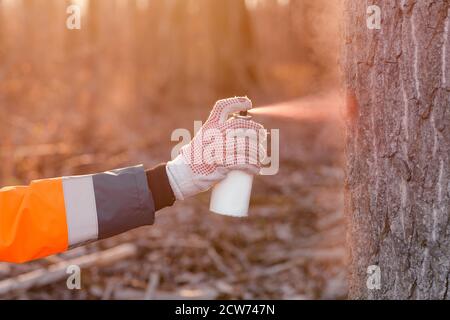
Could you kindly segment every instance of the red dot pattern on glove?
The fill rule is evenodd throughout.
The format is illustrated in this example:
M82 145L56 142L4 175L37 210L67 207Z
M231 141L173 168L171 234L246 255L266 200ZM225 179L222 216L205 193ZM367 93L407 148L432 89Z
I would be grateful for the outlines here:
M258 154L261 150L261 133L264 133L264 128L259 124L250 120L235 118L228 119L228 116L234 112L251 109L251 101L247 98L236 97L228 99L220 100L216 103L208 119L190 143L182 148L181 152L185 160L189 165L194 173L202 175L209 175L215 172L218 168L225 167L230 168L244 166L252 166L256 169L260 169L260 163Z

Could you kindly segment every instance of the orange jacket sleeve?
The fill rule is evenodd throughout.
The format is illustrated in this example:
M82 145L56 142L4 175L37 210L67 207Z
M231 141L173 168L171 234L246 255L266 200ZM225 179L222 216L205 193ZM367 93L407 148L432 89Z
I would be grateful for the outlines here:
M61 179L34 181L29 186L25 187L7 187L0 190L0 261L17 262L23 262L42 257L66 250L68 246L67 227L62 183Z
M92 175L67 177L34 181L29 186L7 187L0 189L0 261L20 263L58 253L87 242L112 236L136 227L153 223L155 208L143 166L136 166Z

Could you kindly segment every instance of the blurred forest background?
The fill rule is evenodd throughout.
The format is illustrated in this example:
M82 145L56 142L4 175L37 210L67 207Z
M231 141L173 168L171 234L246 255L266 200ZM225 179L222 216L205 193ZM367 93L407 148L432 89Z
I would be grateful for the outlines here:
M283 102L302 110L305 97L320 97L339 88L340 0L77 0L0 0L0 186L26 184L33 179L89 173L140 163L150 166L169 159L174 142L170 142L170 133L176 128L193 129L193 120L204 120L216 99L238 95L248 95L256 106ZM214 215L208 212L209 192L159 212L156 224L56 256L23 265L0 263L0 282L30 271L126 243L132 244L138 251L133 257L104 266L92 266L83 270L82 290L67 290L64 280L28 290L10 290L0 298L128 299L153 298L275 298L290 299L345 298L347 293L344 250L345 236L342 212L343 150L341 121L337 111L341 101L319 100L309 106L325 111L325 117L285 118L267 117L259 119L266 127L280 129L281 153L280 171L277 177L259 177L255 180L250 217L237 225L234 219ZM81 30L66 29L67 8L72 3L82 7Z

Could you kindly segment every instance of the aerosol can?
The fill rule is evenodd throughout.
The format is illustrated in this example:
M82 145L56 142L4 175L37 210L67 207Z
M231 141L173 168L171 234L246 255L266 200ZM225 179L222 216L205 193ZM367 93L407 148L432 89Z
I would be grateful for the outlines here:
M237 217L246 217L248 214L249 205L253 181L253 175L252 175L240 170L233 170L228 173L227 177L213 187L211 195L210 206L210 211L219 214ZM248 120L252 118L246 111L241 111L241 112L233 114L233 117Z

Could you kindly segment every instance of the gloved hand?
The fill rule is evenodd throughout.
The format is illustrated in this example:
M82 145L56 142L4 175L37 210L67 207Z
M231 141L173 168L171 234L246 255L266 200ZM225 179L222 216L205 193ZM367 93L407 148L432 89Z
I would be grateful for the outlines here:
M258 154L263 155L265 151L261 143L265 138L265 132L260 124L250 120L235 118L229 118L230 114L251 109L253 104L247 97L236 97L217 101L208 119L190 143L182 147L179 155L173 160L167 163L166 170L169 181L176 198L181 200L207 190L225 177L229 171L238 169L253 174L258 174L261 166ZM238 138L233 138L234 134Z

